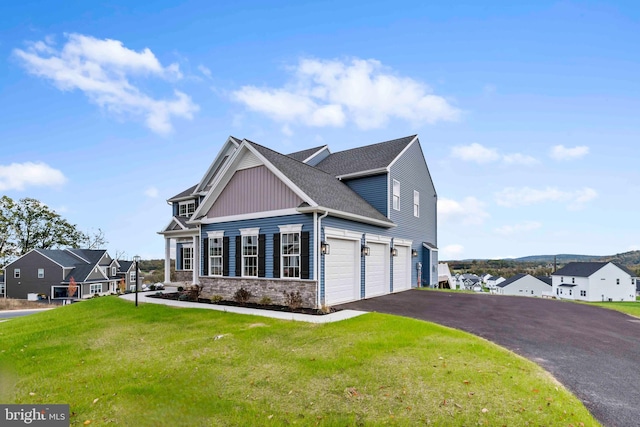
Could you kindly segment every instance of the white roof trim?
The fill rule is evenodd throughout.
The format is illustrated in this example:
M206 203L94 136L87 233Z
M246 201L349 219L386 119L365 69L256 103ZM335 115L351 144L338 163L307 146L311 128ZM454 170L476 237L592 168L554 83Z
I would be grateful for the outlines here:
M207 178L212 179L213 177L209 177L210 173L213 173L214 167L218 162L218 160L222 161L226 152L229 151L229 145L235 147L236 151L239 146L234 137L229 136L223 145L221 149L214 160L209 167L194 190L193 194L203 191L206 186L207 182ZM234 153L230 153L227 163L232 159ZM223 172L222 168L219 173Z
M238 221L252 219L268 218L282 216L299 214L300 212L294 208L290 208L288 209L266 211L243 214L212 218L204 218L198 221L198 223L203 224L224 223L222 222Z
M381 168L373 169L362 171L336 176L336 178L340 180L360 177L364 177L377 174L390 172L389 171L389 167L383 167Z
M416 135L409 143L394 159L388 166L389 169L395 164L400 157L404 155L404 154L418 139L418 135Z
M331 154L328 145L325 145L323 146L311 155L303 161L301 162L306 164L306 163L315 157L323 151L326 150Z
M392 228L397 226L397 224L383 221L359 215L337 210L319 206L310 206L308 207L301 207L297 208L298 212L302 213L323 212L328 212L332 216L353 220L357 222L366 223L374 225L381 226L387 228Z

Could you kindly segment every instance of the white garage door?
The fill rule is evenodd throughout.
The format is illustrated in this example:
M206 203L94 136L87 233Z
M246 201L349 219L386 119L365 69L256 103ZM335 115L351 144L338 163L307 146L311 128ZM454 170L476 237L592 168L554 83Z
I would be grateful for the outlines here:
M397 250L397 256L393 258L394 265L393 274L393 288L394 292L410 289L411 285L410 255L410 247L406 246L394 246Z
M386 244L366 242L370 249L370 255L365 258L365 297L367 298L381 295L389 293L389 270L388 266L390 253Z
M325 303L329 306L352 301L360 299L360 287L358 270L360 265L355 261L359 259L357 250L359 246L357 241L340 239L328 238L327 242L330 246L330 253L325 256Z

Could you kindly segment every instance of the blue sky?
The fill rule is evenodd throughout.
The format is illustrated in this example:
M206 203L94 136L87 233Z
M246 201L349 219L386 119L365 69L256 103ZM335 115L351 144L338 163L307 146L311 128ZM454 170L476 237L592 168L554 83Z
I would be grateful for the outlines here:
M161 259L165 244L157 232L169 222L170 209L165 200L198 182L229 135L249 139L285 153L324 144L336 151L418 133L439 197L438 243L441 259L512 257L555 253L612 254L640 248L640 231L637 226L640 188L640 7L633 2L453 2L301 2L168 2L21 2L0 4L0 118L0 191L13 198L36 197L85 231L104 230L110 251Z

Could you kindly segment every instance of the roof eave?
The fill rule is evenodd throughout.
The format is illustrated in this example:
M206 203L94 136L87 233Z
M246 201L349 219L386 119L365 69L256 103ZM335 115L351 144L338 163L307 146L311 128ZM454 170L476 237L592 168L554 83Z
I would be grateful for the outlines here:
M311 213L315 212L322 213L328 213L329 215L346 219L353 220L358 222L370 224L387 228L392 228L397 226L397 224L387 221L379 220L372 218L338 210L324 207L320 206L305 206L303 207L298 207L296 210L301 213Z
M389 167L382 167L380 168L373 169L362 171L346 174L336 176L337 179L341 180L346 179L350 179L369 176L373 175L377 175L383 173L389 173Z

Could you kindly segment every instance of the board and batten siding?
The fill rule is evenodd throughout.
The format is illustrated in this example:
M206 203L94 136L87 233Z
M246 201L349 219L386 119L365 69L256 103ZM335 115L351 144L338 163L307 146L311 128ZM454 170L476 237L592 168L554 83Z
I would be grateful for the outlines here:
M235 277L236 265L235 255L236 251L236 236L240 236L240 229L251 228L259 228L259 234L266 234L265 245L265 278L274 278L273 271L274 266L273 259L274 251L273 234L280 234L279 226L302 224L302 232L309 232L309 280L315 280L313 276L314 270L314 261L315 245L313 229L313 214L298 214L294 215L288 215L255 219L208 224L203 224L201 231L201 241L207 240L209 231L224 231L224 237L229 237L229 254L224 252L223 257L229 257L229 277ZM201 275L206 276L209 271L203 271L205 265L204 260L205 252L201 249Z
M388 184L387 173L353 179L343 180L343 182L385 216L388 214L388 202L387 195L388 191L387 186Z
M213 218L252 213L294 208L302 204L302 200L264 165L236 171L231 179L207 214L207 218Z
M417 141L412 143L390 168L389 182L396 180L400 182L400 210L393 209L392 200L392 191L388 191L389 218L398 225L392 232L394 236L412 240L412 249L417 249L421 261L424 249L421 243L426 242L437 247L437 195L420 145ZM430 285L437 285L437 274L438 262L437 251L434 251L431 258L431 265L429 269ZM414 217L414 190L419 192L420 209L419 217ZM413 265L412 284L417 279L415 265Z

